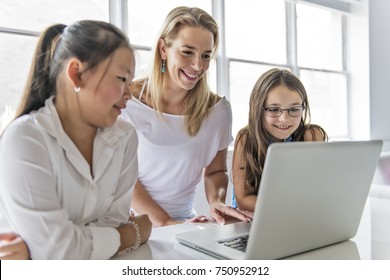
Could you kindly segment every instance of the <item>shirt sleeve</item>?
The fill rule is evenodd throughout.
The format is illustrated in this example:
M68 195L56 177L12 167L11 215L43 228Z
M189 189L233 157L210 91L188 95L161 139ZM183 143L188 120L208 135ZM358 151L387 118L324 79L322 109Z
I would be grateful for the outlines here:
M71 221L67 212L61 205L57 192L56 180L44 138L41 129L31 121L15 122L7 128L0 141L0 199L2 214L8 222L13 230L19 234L28 245L32 259L107 259L114 255L120 244L120 236L115 228L78 225Z

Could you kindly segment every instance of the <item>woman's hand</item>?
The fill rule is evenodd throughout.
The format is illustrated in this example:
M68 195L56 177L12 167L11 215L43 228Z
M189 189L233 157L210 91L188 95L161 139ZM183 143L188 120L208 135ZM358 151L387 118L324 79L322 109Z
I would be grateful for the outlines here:
M30 258L28 249L26 244L21 238L21 237L16 234L12 233L3 233L5 234L0 234L0 260L26 260Z
M215 219L217 223L222 225L226 223L226 219L229 219L234 218L239 220L240 221L248 222L252 221L253 215L253 213L248 211L242 210L237 209L227 205L225 203L218 201L214 201L210 206L210 210L211 216Z

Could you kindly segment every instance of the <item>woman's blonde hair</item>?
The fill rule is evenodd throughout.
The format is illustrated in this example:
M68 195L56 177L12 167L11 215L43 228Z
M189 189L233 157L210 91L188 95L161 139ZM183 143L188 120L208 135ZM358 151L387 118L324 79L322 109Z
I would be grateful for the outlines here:
M147 82L147 88L145 98L158 113L162 114L162 91L164 79L163 78L164 74L161 72L162 64L162 59L159 50L159 40L163 38L169 47L172 41L176 39L180 31L184 27L201 27L211 32L214 40L214 45L212 51L214 57L219 44L218 25L212 17L206 12L199 8L182 6L174 9L168 14L164 22L154 49L152 68L148 76L135 82L136 84L140 83ZM208 84L206 72L197 83L194 88L189 91L185 98L184 103L185 126L187 131L190 136L195 136L198 132L204 119L208 116L212 108L219 99L219 96L211 91ZM134 89L139 89L139 86L135 86Z

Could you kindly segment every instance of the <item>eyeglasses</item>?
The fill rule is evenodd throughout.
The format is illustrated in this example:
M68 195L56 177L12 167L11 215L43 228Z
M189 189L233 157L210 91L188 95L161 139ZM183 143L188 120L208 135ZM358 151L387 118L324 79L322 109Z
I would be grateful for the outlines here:
M287 111L289 116L292 117L297 117L301 116L305 107L304 105L300 105L298 106L294 106L287 109L283 109L279 107L268 107L264 108L265 112L266 112L267 116L274 118L278 117L282 115L283 111Z

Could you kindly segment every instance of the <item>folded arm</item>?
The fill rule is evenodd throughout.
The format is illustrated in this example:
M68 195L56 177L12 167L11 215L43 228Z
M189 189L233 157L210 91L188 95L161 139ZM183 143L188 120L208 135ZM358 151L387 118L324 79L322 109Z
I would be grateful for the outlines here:
M166 211L156 202L153 199L150 195L138 179L134 188L131 205L134 210L139 214L147 214L149 217L153 225L157 227L171 225L182 222L177 220L172 219Z

